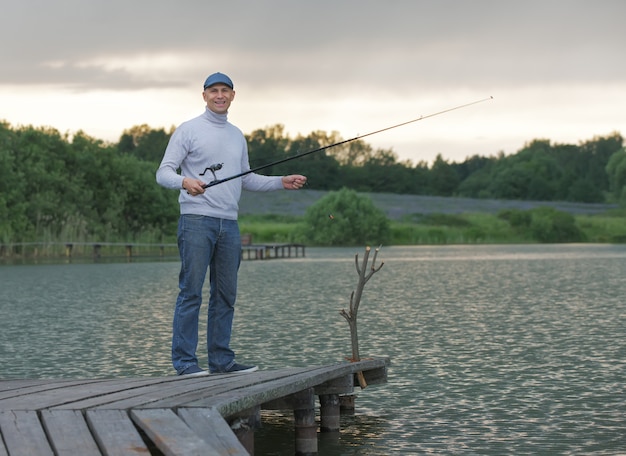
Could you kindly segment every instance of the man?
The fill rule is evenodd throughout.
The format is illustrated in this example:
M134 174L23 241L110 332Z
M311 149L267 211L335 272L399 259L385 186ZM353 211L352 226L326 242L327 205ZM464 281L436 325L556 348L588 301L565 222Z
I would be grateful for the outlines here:
M223 178L239 174L250 170L246 140L241 131L227 120L228 110L235 96L234 85L229 77L221 73L214 73L206 79L202 95L207 107L203 114L180 125L171 137L156 175L157 182L166 188L179 189L180 216L177 235L181 262L179 281L180 290L176 302L173 322L172 355L173 365L179 375L200 375L208 373L199 367L196 352L198 340L198 321L202 298L202 288L209 268L210 290L207 326L207 346L209 373L253 372L256 367L235 362L235 353L229 348L237 289L237 278L241 257L241 240L237 219L239 201L242 189L253 191L268 191L282 189L299 189L306 183L306 177L301 175L279 176L264 176L253 173L204 189L203 185L218 175Z

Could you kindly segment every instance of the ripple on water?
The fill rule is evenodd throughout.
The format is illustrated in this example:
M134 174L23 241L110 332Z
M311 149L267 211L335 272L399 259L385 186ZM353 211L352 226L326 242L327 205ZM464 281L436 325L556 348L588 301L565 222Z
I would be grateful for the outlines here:
M320 455L442 454L618 454L626 451L626 364L626 303L622 296L626 265L625 246L565 246L457 246L417 248L383 248L378 256L386 265L368 282L359 313L359 336L362 356L391 356L388 385L358 390L357 415L342 417L342 435L320 439ZM171 314L176 295L177 263L138 263L1 267L0 279L3 326L0 341L4 378L163 375L173 374L169 359ZM348 326L338 312L349 305L350 293L357 283L353 257L360 249L307 249L307 259L242 263L233 345L242 361L258 363L264 369L336 362L351 354ZM293 454L291 438L277 435L291 429L288 417L268 415L263 431L274 445L258 454ZM202 362L206 363L202 342L199 351Z

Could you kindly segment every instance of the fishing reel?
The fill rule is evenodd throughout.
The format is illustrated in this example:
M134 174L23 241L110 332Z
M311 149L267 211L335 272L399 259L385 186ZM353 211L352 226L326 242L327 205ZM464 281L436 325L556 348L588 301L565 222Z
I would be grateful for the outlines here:
M215 173L217 171L221 170L223 166L223 163L216 163L218 164L213 164L206 168L205 169L202 173L199 173L200 177L205 175L207 171L211 171L212 175L213 175L214 181L217 181L217 177Z

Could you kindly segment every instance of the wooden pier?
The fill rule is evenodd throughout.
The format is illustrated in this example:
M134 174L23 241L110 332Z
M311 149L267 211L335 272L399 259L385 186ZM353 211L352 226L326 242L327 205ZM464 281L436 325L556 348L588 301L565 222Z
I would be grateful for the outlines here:
M74 256L75 248L90 249L92 257L96 260L103 257L103 248L113 251L118 251L129 260L138 256L137 251L141 250L148 251L159 251L159 256L164 257L166 252L178 252L177 244L169 243L154 244L146 243L91 242L67 242L63 243L55 242L26 242L23 243L0 244L0 258L20 256L29 256L35 258L43 256L41 252L47 248L62 247L64 257L70 259ZM247 241L247 237L242 235L242 260L262 260L282 258L305 257L305 245L292 243L275 243L253 244ZM29 255L15 252L23 252L29 250Z
M292 410L294 419L296 455L317 455L317 426L315 420L315 398L319 395L320 411L320 431L325 432L339 432L340 399L353 395L356 375L361 375L369 385L386 382L389 359L370 359L352 363L346 362L325 366L283 369L242 374L118 379L10 380L0 381L0 456L79 455L219 455L240 456L254 454L254 429L259 426L261 409Z
M301 244L252 244L250 245L242 245L242 259L251 260L264 260L282 258L292 258L292 253L295 258L302 256L305 257L305 245Z
M253 260L263 260L275 258L291 258L293 251L294 257L305 256L305 245L301 244L272 243L260 244L254 244L252 241L252 235L248 233L241 234L242 254L242 259Z

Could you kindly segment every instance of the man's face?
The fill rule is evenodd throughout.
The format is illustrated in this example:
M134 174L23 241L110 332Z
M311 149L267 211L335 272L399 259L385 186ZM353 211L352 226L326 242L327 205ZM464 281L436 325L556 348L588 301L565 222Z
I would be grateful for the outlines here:
M235 91L225 84L218 83L206 88L203 92L203 97L209 110L218 114L226 114L229 108L229 107L235 96Z

